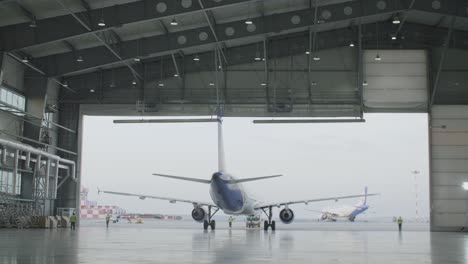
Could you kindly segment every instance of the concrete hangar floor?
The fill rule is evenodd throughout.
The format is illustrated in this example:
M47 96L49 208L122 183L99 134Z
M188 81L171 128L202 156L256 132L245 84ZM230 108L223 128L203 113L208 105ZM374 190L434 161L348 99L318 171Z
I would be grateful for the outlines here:
M342 263L468 263L468 237L462 233L429 232L426 224L406 224L402 233L397 232L394 223L382 224L360 223L299 223L295 225L281 226L274 232L257 229L246 230L242 222L236 222L231 230L219 223L217 231L203 231L198 224L186 221L167 223L147 221L140 225L123 223L111 224L107 230L103 221L84 223L74 231L67 229L48 230L40 229L0 229L0 263L16 264L31 263L65 264L84 263L224 263Z

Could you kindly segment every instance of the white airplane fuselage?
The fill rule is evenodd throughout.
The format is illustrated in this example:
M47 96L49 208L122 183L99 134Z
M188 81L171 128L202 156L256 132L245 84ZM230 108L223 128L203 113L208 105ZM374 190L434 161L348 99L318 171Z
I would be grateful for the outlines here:
M227 214L240 215L256 215L260 213L259 211L255 210L255 207L258 203L258 201L250 197L243 187L241 183L228 183L227 180L233 180L236 178L228 173L222 172L217 172L213 174L211 183L210 184L210 195L214 203Z
M369 207L368 205L359 205L357 206L347 206L339 208L325 210L322 212L321 219L325 220L326 219L330 219L332 220L336 218L346 218L351 221L354 221L357 215L358 215L366 211Z

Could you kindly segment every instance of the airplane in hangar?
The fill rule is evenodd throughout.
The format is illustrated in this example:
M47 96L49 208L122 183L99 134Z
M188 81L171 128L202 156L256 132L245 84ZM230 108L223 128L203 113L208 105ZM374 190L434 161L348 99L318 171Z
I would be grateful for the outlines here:
M365 187L364 194L364 198L360 202L355 205L351 206L352 205L346 205L341 207L333 208L327 208L318 212L320 213L320 220L327 221L335 221L339 218L343 218L347 219L351 222L353 222L357 216L367 211L369 207L367 203L367 198L368 194L367 193L368 189L369 188Z
M205 230L209 227L214 231L216 223L212 218L220 209L226 214L231 215L243 215L247 216L265 214L268 220L264 220L264 230L276 230L276 225L273 216L273 207L282 208L279 213L279 218L282 223L289 224L293 222L295 216L293 211L289 206L295 204L307 204L313 202L327 201L362 197L365 195L353 195L311 199L307 199L277 202L262 202L251 197L243 188L242 183L279 177L283 175L274 175L240 179L227 172L225 164L222 127L223 120L222 119L221 108L218 104L217 111L217 118L203 119L154 119L132 120L114 120L114 123L159 123L182 122L216 122L218 125L218 170L212 174L211 179L203 179L170 175L157 173L152 174L155 176L169 178L177 180L188 181L209 185L212 202L198 201L168 197L103 190L98 190L99 193L138 197L142 199L150 198L154 199L167 200L172 203L181 202L193 204L194 207L191 213L192 218L198 222L202 222ZM376 194L369 194L366 196L371 196Z

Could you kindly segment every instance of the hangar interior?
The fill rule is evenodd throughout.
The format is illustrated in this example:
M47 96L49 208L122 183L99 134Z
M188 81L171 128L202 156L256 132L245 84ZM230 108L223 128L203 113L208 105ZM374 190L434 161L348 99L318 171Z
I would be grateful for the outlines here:
M219 99L226 116L271 117L345 118L360 121L366 113L429 113L429 118L431 231L458 231L467 225L468 193L462 186L468 179L468 2L463 0L204 0L46 0L0 0L0 7L0 92L1 176L0 203L20 203L31 214L56 215L58 208L79 208L81 123L83 115L114 115L171 116L212 115Z

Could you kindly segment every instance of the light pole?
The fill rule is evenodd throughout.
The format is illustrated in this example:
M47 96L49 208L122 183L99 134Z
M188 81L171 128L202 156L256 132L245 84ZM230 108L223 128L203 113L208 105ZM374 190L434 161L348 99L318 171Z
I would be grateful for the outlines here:
M410 172L413 174L414 180L415 199L415 206L416 220L414 221L418 222L419 220L418 202L418 195L417 180L416 176L421 172L418 170L414 170Z

